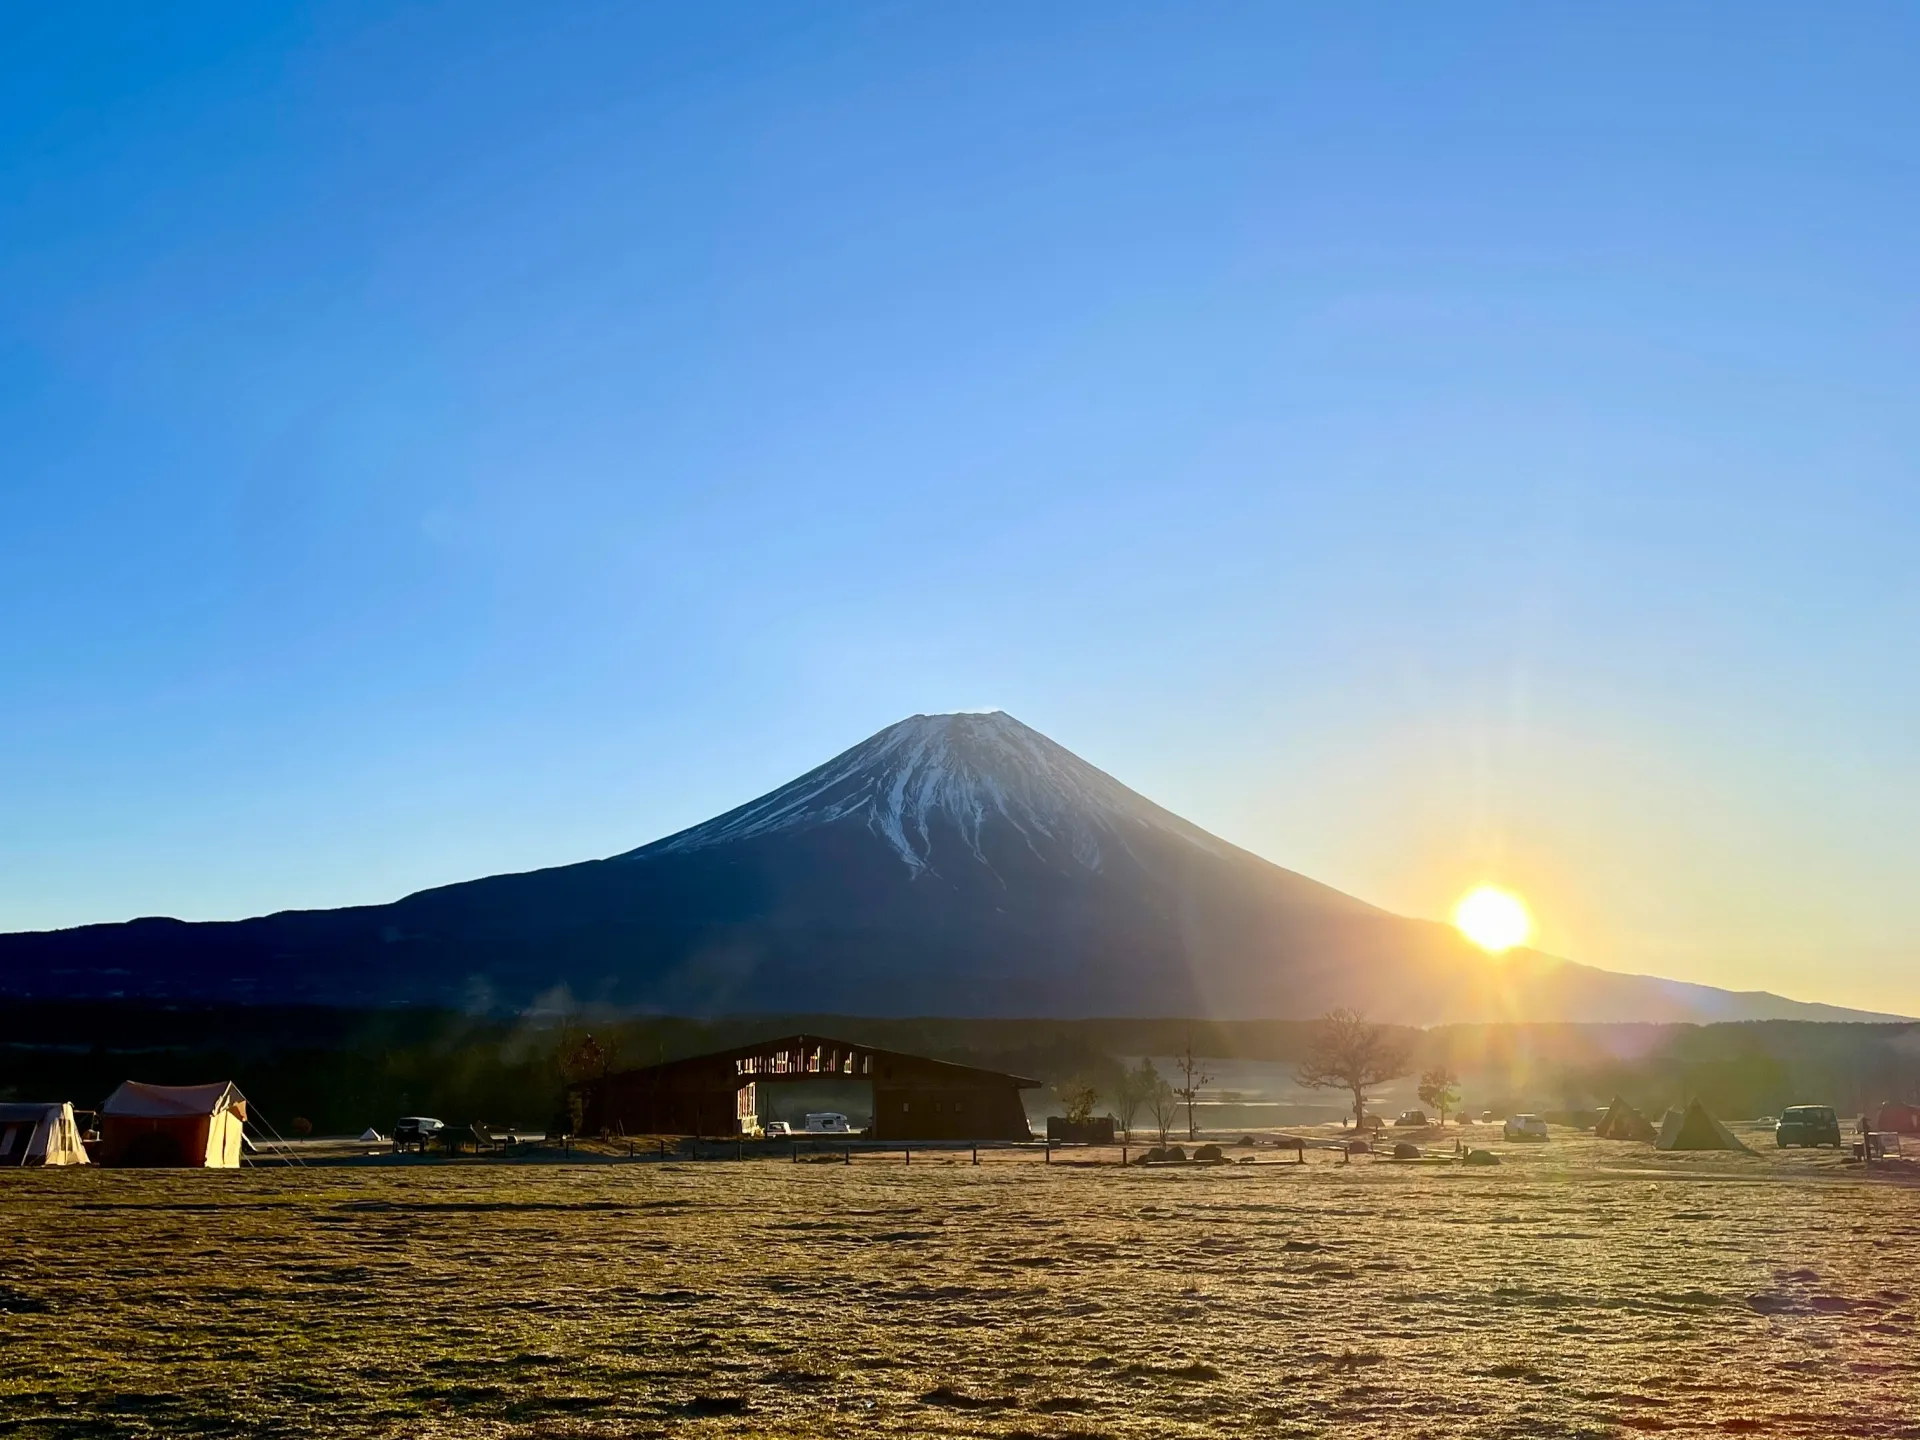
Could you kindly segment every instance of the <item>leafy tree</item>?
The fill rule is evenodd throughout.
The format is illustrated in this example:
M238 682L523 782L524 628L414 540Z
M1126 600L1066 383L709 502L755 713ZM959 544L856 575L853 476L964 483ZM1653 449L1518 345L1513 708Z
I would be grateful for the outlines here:
M1346 1089L1353 1097L1355 1126L1364 1126L1367 1090L1409 1073L1412 1045L1383 1026L1369 1023L1362 1014L1343 1007L1329 1011L1317 1024L1307 1055L1296 1069L1296 1082L1309 1089Z
M1083 1124L1091 1120L1094 1109L1100 1098L1100 1093L1095 1086L1082 1077L1075 1077L1056 1086L1056 1091L1066 1111L1065 1119L1075 1125Z
M1447 1066L1441 1065L1428 1070L1422 1075L1419 1083L1418 1096L1423 1103L1439 1110L1439 1124L1444 1127L1448 1110L1458 1105L1460 1097L1457 1075Z
M1195 1107L1200 1091L1215 1078L1205 1072L1194 1052L1190 1033L1183 1052L1174 1058L1183 1079L1182 1085L1175 1087L1173 1092L1186 1109L1190 1142L1197 1138L1197 1125L1195 1117Z
M622 1046L617 1036L604 1045L590 1032L575 1041L568 1030L564 1029L556 1049L563 1082L570 1086L588 1085L602 1080L619 1066Z
M559 1111L549 1124L570 1133L578 1133L584 1122L587 1092L596 1088L619 1066L622 1044L617 1036L603 1045L591 1032L577 1037L570 1022L563 1022L555 1047L555 1064L561 1083Z

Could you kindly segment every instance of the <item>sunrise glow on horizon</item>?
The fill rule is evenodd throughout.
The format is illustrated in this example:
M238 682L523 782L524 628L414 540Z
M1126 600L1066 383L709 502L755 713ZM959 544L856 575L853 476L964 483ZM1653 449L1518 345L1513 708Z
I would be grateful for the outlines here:
M1527 941L1533 932L1532 918L1524 901L1518 896L1494 886L1483 885L1475 888L1461 899L1454 912L1454 925L1473 943L1490 953L1499 954Z

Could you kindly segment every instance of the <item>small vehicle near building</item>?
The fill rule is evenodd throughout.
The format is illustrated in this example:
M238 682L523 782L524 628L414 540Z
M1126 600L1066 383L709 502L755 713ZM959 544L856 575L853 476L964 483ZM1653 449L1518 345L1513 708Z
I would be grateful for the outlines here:
M766 1122L762 1130L763 1137L768 1139L783 1138L789 1138L795 1133L792 1126L789 1122L776 1120Z
M1831 1146L1837 1149L1844 1144L1836 1111L1831 1106L1789 1106L1784 1112L1775 1130L1777 1148Z
M1504 1138L1509 1141L1545 1142L1549 1138L1547 1122L1538 1114L1518 1114L1509 1117L1504 1124Z
M415 1116L401 1118L396 1122L393 1135L392 1148L395 1153L403 1153L408 1150L415 1150L424 1153L429 1142L435 1139L445 1127L443 1122L436 1118Z

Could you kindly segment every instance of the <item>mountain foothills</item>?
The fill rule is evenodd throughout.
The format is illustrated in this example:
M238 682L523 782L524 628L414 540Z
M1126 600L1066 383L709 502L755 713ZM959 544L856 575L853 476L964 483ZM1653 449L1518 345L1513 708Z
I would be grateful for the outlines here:
M783 787L697 827L609 859L440 887L382 905L195 924L162 918L0 937L0 994L518 1008L564 985L577 1000L687 1015L809 1011L862 1015L1309 1017L1341 1004L1404 1023L1577 1020L1872 1019L1866 1013L1601 970L1525 950L1490 959L1445 925L1393 915L1246 852L1166 811L1006 713L912 716Z

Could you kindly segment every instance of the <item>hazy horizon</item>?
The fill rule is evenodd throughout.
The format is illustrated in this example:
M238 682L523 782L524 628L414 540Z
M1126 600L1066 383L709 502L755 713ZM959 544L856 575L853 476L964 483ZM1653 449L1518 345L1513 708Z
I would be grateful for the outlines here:
M1 67L0 469L0 932L167 914L192 920L385 901L431 885L618 854L742 804L911 713L1001 707L1167 809L1270 860L1394 912L1442 920L1482 880L1528 897L1542 950L1601 967L1877 1010L1920 1013L1920 805L1914 272L1920 108L1907 73L1920 22L1905 12L1406 13L1389 25L1264 9L1142 10L1123 28L1095 9L520 10L426 4L401 11L221 9L22 17Z

